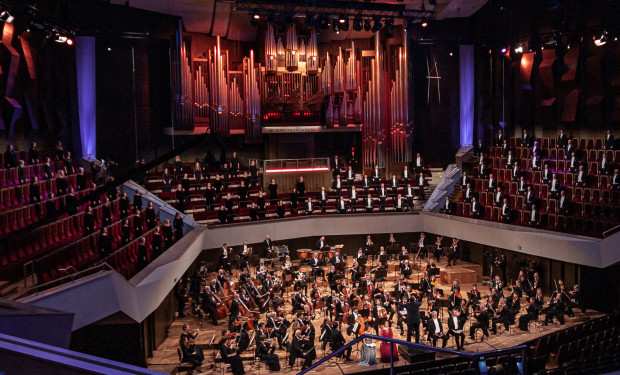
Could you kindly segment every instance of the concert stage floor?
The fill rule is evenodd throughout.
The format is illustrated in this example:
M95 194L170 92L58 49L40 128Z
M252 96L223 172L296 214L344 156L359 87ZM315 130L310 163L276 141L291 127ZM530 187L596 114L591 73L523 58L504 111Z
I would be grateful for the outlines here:
M532 326L529 332L524 332L514 326L510 333L503 332L499 335L491 335L489 340L475 342L466 337L464 351L472 353L507 348L519 345L549 334L581 324L588 320L600 317L605 314L588 309L585 315L578 311L574 318L566 317L566 324L562 326L552 323L545 327L536 328ZM189 323L191 330L200 327L195 317L188 315L184 318L175 320L169 330L169 336L154 353L153 357L149 359L148 369L172 374L176 372L178 361L177 350L183 323ZM354 352L352 357L355 361L343 363L339 359L339 366L345 374L359 373L389 367L389 363L385 364L381 363L368 367L358 366L359 354ZM221 330L224 326L215 327L207 320L200 329L197 344L206 345L215 336L214 342L218 342L221 337ZM195 371L194 374L204 374L221 373L220 367L212 368L215 350L204 350L205 358L201 371ZM321 358L331 353L321 351L318 341L320 334L320 326L323 320L322 314L318 314L313 323L316 330L317 358ZM243 354L245 370L247 374L259 374L257 369L251 368L254 346ZM323 364L310 373L323 374L341 373L336 364ZM285 351L276 350L275 354L279 355L281 366L281 373L299 372L299 368L291 369L285 361L286 355ZM393 323L394 338L406 340L406 331L405 336L401 336L399 331ZM484 299L488 294L488 288L478 284ZM450 339L446 348L456 350L454 339ZM472 283L461 283L462 290L471 290ZM445 310L442 318L444 327L447 327L447 314ZM389 290L393 290L393 281L388 281L385 287ZM408 364L401 358L394 364L398 366ZM271 373L264 364L260 367L262 373ZM469 320L464 327L465 334L469 334ZM420 310L426 312L427 305L425 299ZM438 287L449 290L450 284L443 284ZM379 349L380 343L376 341L377 347L377 361L379 361ZM437 353L437 359L444 358L447 356ZM290 304L286 303L286 312L291 310ZM346 340L351 340L353 336L348 337L343 329ZM446 271L442 264L439 271ZM412 275L412 281L416 282L416 277ZM392 279L390 271L388 280ZM261 319L265 321L264 314ZM460 266L468 266L467 263ZM478 332L478 338L482 333ZM374 329L369 332L374 333Z

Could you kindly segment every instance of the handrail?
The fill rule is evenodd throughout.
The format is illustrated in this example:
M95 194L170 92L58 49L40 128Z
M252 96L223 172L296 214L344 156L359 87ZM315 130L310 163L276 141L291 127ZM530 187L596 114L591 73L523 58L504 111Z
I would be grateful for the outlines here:
M470 358L472 358L487 356L498 356L510 353L515 353L520 352L522 357L522 362L525 362L527 345L521 345L509 348L473 353L462 352L415 343L407 341L390 338L368 334L363 334L357 338L312 365L306 369L298 373L297 375L302 375L312 370L318 366L324 363L333 357L336 356L355 344L366 338L369 338L375 340L404 345L421 349L434 351L454 355ZM390 374L394 375L393 355L391 355ZM390 345L391 350L393 350L393 345Z
M265 174L283 172L290 170L291 172L300 171L328 171L330 168L330 158L301 158L299 159L270 159L262 161L263 167L263 171ZM284 168L284 163L289 163L291 162L295 163L295 168ZM300 167L301 162L309 164L309 166Z
M602 237L605 238L610 235L614 234L619 231L620 231L620 224L616 226L607 230L602 233Z
M95 273L101 270L102 271L109 270L116 271L106 262L104 262L99 264L77 272L62 277L54 280L49 281L45 283L32 286L23 290L22 294L28 294L26 293L34 290L35 295L39 293L43 290L45 290L52 286L63 285L66 279L71 278L71 282L75 282L75 280ZM66 269L72 268L75 270L71 265Z

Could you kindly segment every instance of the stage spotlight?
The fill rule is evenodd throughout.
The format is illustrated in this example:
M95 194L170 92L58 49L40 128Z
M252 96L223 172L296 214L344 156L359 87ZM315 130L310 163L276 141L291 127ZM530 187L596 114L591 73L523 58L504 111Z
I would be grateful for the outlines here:
M355 31L361 31L363 28L362 18L358 16L359 17L355 17L353 21L353 26L352 26Z
M72 39L69 38L66 40L66 44L70 46L72 46L74 43Z
M256 27L257 26L259 22L258 19L261 18L257 15L255 15L250 19L250 23L252 27Z
M371 29L371 21L368 19L367 18L364 22L364 27L363 27L365 31L370 31Z
M515 49L515 53L519 54L523 53L524 49L522 45L520 45L516 48Z
M381 22L379 17L375 17L374 20L374 24L371 30L373 32L378 32L383 26Z
M2 11L0 14L0 21L6 22L7 23L11 23L14 21L15 17L11 15L8 11Z
M428 24L426 21L423 21L421 24L422 27L425 28L429 25Z
M347 20L348 22L348 19L346 15L341 15L339 18L339 23L344 24Z
M504 46L501 50L501 53L506 53L507 50Z
M596 39L594 39L594 42L596 46L602 46L606 44L607 42L608 37L607 35L607 31L603 31L603 33L600 38Z

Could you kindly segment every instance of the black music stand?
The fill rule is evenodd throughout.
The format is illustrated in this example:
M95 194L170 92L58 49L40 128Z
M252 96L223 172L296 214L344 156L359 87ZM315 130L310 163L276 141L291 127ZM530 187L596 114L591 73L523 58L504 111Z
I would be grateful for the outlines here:
M367 261L368 258L366 257L362 257L357 259L358 263L358 265L363 267L365 268Z
M398 252L400 246L398 245L400 244L395 243L394 244L390 244L388 247L388 253L393 254L399 253Z
M346 267L346 263L344 261L336 264L335 265L335 270L338 271L342 271L344 275L345 267Z
M409 255L399 255L398 258L399 261L407 260L409 259Z
M405 279L409 279L412 273L412 270L410 269L406 270L404 270L403 269L402 274L405 278Z
M428 276L429 278L433 276L433 275L438 276L440 274L440 270L439 267L434 267L428 270Z
M379 262L381 263L389 261L390 257L390 255L388 254L384 254L379 257Z
M449 300L447 299L437 298L436 301L437 305L440 309L441 320L442 318L443 320L443 309L444 307L449 308ZM443 297L443 291L440 292L441 297Z
M327 252L331 250L331 246L327 245L323 246L320 250L320 251L325 252Z
M377 270L375 274L375 282L379 281L383 281L386 279L387 275L387 270Z

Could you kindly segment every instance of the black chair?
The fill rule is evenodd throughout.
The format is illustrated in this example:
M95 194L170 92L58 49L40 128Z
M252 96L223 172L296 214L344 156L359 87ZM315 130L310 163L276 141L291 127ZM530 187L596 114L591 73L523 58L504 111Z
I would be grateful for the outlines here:
M177 351L179 362L177 366L177 373L179 373L183 371L187 374L192 374L195 367L194 364L188 362L184 362L182 361L183 357L182 352L180 348L177 348Z

